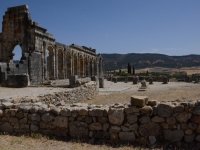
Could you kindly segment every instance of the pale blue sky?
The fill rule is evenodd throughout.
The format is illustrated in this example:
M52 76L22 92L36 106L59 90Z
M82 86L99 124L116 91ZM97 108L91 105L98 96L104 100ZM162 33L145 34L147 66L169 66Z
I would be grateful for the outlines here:
M73 43L78 45L91 47L97 49L97 53L118 53L122 54L129 53L158 53L170 55L200 54L200 0L39 0L19 0L15 1L11 0L2 0L0 6L0 20L2 21L5 12L8 6L9 7L26 4L29 6L29 11L31 15L31 18L41 26L47 29L47 32L53 34L57 41L69 45ZM3 26L0 23L0 28Z

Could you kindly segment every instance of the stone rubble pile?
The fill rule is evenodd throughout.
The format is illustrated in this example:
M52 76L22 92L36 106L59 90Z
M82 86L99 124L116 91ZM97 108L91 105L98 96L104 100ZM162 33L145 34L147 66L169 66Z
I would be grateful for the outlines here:
M0 102L5 102L7 101L15 103L33 103L40 102L43 104L52 104L57 106L64 105L66 104L79 102L86 99L91 99L96 95L98 94L98 90L99 90L98 86L96 82L91 81L89 82L72 89L66 89L66 91L58 92L51 93L43 95L39 95L38 97L33 99L34 98L25 97L14 99L0 99Z
M57 106L40 102L34 103L18 103L2 102L0 105L0 131L10 133L24 133L37 132L51 136L70 136L71 138L75 138L93 140L97 140L119 142L139 143L139 144L152 146L162 142L169 143L174 143L178 147L184 146L184 148L194 146L200 149L200 101L173 101L159 102L155 100L148 100L148 97L144 96L132 96L129 104L120 104L120 103L109 105L91 105L84 103L76 103Z

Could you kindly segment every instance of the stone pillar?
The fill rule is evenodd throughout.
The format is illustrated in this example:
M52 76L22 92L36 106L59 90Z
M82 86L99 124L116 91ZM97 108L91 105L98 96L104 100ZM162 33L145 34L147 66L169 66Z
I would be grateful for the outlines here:
M74 55L72 51L71 60L71 69L72 67L71 71L71 75L74 75Z
M88 60L87 64L88 62L87 69L88 77L90 77L90 62Z
M99 88L104 88L104 77L100 77L99 80Z
M80 71L81 73L80 66L80 60L78 55L77 58L77 74L80 79Z
M78 76L76 75L72 76L70 76L69 81L69 85L72 86L76 85L76 81L78 78Z
M58 52L56 44L55 46L55 74L54 78L57 79L58 79L58 58L59 60L58 56Z
M54 53L53 58L53 79L56 79L56 71L57 73L56 68L55 60L56 62L55 57L56 50L54 48L53 52L54 50L53 55Z
M99 63L100 62L96 61L96 74L99 78Z
M94 61L92 61L91 72L91 76L94 76Z
M67 67L66 64L67 66L66 57L66 50L64 48L63 55L63 79L66 79L67 77Z

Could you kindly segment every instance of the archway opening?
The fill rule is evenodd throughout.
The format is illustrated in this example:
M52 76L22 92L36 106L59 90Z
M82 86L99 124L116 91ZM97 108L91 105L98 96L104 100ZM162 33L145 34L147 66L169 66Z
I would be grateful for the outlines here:
M63 79L63 53L61 49L59 49L58 52L58 75L59 79Z
M71 65L71 55L69 51L67 51L66 55L66 59L67 63L66 61L67 65L67 77L68 79L71 75L72 66Z
M49 46L45 51L45 62L46 66L45 64L46 68L45 70L46 78L49 79L54 79L54 55L53 48Z
M11 63L19 63L22 56L22 50L20 46L18 45L16 45L13 50L12 54L13 56L11 61L13 62Z

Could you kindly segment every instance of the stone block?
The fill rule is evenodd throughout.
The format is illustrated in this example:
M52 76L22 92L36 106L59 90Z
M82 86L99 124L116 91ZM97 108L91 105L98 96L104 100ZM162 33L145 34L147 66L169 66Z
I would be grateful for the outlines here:
M133 95L132 97L131 95L131 105L136 106L142 107L146 105L148 102L148 97L146 96L137 96Z
M72 76L70 76L69 81L70 86L72 86L76 85L76 81L78 78L78 76L76 75Z
M166 140L173 141L181 141L182 137L183 139L184 134L183 130L172 130L174 131L170 130L164 130L164 134L163 132L164 136L165 141Z
M121 125L124 120L124 109L120 108L118 109L111 109L113 108L109 109L108 115L109 121L111 124L116 125Z
M135 136L134 132L119 132L119 138L122 142L126 142L131 143L135 141Z
M171 116L173 113L173 106L172 106L169 104L158 104L158 108L157 106L158 110L158 116L163 117L171 117Z
M99 88L104 88L104 77L99 77Z
M88 138L89 134L88 125L86 123L77 121L73 121L69 123L69 135L73 138Z

